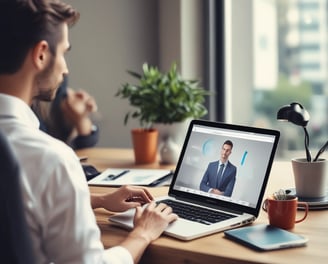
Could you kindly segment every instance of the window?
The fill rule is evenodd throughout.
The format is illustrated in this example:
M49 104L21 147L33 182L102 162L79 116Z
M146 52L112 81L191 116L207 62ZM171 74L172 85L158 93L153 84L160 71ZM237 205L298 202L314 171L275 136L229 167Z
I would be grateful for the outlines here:
M276 120L276 113L280 107L296 101L302 104L310 114L310 120L307 127L310 137L310 147L313 157L318 150L328 139L328 47L328 0L227 0L225 4L225 81L226 94L225 98L226 110L225 121L229 122L268 127L281 130L281 139L277 156L284 159L288 159L297 155L305 157L303 129L290 123L282 123Z

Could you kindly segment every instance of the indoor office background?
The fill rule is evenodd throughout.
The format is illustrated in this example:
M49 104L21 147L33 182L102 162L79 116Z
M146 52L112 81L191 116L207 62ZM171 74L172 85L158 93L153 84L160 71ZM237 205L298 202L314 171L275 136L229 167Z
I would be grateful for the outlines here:
M82 88L94 95L99 106L99 113L94 117L102 130L98 147L131 147L130 129L139 125L137 121L132 121L125 127L123 121L125 113L130 109L128 102L114 96L122 83L136 81L127 74L126 70L141 71L142 62L147 62L156 66L165 71L169 68L172 62L177 62L183 77L202 80L203 86L212 92L207 103L209 111L207 119L279 129L282 133L277 158L288 158L296 156L305 156L303 128L287 123L281 123L276 120L276 113L281 106L296 101L302 103L310 113L311 117L308 126L310 137L310 145L313 155L327 139L328 123L328 90L327 86L328 78L328 4L326 0L144 0L67 0L81 12L81 20L72 28L70 38L72 49L67 57L70 69L70 85L75 88Z

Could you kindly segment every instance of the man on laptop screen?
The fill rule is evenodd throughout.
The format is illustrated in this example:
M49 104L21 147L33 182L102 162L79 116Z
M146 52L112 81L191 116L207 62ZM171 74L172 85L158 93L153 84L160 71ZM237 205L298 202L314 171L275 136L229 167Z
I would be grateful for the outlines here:
M237 171L235 166L228 160L230 155L232 152L233 144L231 140L227 140L223 143L220 154L220 158L218 161L210 162L207 168L200 184L200 190L207 192L213 193L226 196L231 196L234 186L236 178L236 173Z
M164 202L173 208L173 212L179 215L179 219L170 225L164 233L179 239L188 240L247 224L255 220L258 216L271 168L280 134L278 131L266 129L199 120L194 120L190 123L185 140L167 196L157 198L157 202ZM209 186L212 180L204 179L205 188L200 188L200 184L206 174L208 164L216 160L214 170L216 174L220 173L217 160L217 150L222 148L223 145L226 164L229 157L229 163L234 164L230 172L223 168L220 181L226 181L226 187L232 177L230 191L224 190L220 182L216 183L217 179L213 180L217 187ZM132 228L133 210L129 212L112 216L109 220L124 227ZM222 190L220 193L211 192L209 188ZM233 155L230 156L231 146L226 146L233 142Z

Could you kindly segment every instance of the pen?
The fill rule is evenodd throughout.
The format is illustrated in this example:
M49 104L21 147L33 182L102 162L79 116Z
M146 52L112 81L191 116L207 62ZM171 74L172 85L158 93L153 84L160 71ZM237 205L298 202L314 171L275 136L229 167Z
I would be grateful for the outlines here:
M88 160L88 157L86 156L81 156L83 157L79 157L80 162L84 162Z
M107 180L115 180L129 172L129 170L125 170L115 175L113 174L109 175L104 179Z
M156 186L163 182L175 173L174 172L172 169L169 173L160 178L156 180L150 184L148 185L151 186Z

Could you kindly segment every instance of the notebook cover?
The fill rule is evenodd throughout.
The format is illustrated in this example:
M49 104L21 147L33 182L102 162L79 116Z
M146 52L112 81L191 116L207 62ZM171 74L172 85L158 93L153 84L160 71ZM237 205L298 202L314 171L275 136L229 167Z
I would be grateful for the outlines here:
M308 240L308 239L300 235L279 228L264 224L254 225L231 230L225 231L225 237L247 246L260 251L268 250L272 250L295 247L305 246Z

